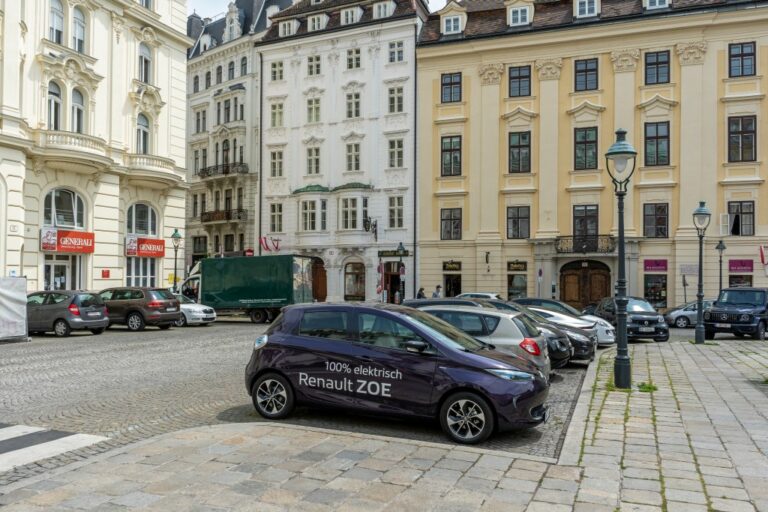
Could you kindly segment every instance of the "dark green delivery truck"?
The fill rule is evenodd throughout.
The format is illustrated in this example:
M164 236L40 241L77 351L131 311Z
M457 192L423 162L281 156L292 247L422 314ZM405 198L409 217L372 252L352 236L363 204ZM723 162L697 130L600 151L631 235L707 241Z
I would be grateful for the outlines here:
M181 290L184 295L200 303L215 309L217 313L222 315L243 313L248 315L253 323L261 323L276 317L282 307L291 304L313 302L312 277L312 258L295 255L271 255L221 258L207 258L199 261L192 270L191 274L182 284Z

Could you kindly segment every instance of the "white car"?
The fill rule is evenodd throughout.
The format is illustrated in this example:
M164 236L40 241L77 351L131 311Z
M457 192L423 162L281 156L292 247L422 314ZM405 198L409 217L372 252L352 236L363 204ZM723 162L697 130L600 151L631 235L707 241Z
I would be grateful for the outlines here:
M216 320L216 314L213 308L195 302L189 298L181 294L175 294L175 297L180 301L182 314L175 324L178 327L183 327L189 325L208 325Z
M456 298L471 298L490 299L494 299L503 300L498 293L488 292L465 292L467 293L462 293L456 296Z
M574 322L580 320L586 323L591 323L595 325L591 328L597 337L597 345L606 346L615 343L615 329L610 323L603 319L595 316L589 315L574 316L542 308L534 307L528 307L532 310L544 316L553 322L578 327Z

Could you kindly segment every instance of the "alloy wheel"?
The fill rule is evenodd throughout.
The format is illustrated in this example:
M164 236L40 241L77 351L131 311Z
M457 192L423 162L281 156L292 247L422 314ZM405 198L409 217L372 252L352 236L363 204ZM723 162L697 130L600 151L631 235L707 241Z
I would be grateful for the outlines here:
M479 404L471 400L463 399L455 402L451 405L447 412L447 423L448 427L455 436L464 440L470 440L480 435L484 428L486 423L486 419L482 409Z
M139 330L141 327L141 320L139 316L135 314L131 315L130 315L127 321L127 324L130 330Z
M287 400L287 394L285 389L281 383L276 380L268 379L262 382L257 389L256 400L260 409L270 416L277 414L285 407Z
M675 326L679 328L684 328L688 326L688 321L686 317L678 317L675 321Z
M61 337L66 337L69 333L69 328L66 322L62 320L60 320L55 323L54 328L55 335Z

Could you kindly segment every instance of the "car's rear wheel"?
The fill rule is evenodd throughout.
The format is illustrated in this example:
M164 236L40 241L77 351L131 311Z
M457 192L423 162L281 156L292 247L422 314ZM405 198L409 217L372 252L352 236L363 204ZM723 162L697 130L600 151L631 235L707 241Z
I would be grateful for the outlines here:
M66 321L62 319L57 319L54 323L53 329L56 336L59 337L66 337L70 335L71 329L69 325Z
M286 379L280 375L275 373L267 373L258 378L254 384L252 390L252 400L255 408L260 415L269 419L282 419L289 415L293 410L295 403L292 387Z
M90 332L95 335L99 335L103 333L105 329L106 328L102 327L100 328L96 328L90 329Z
M685 328L689 326L689 319L683 316L681 316L676 319L675 319L674 323L675 327L680 328Z
M187 325L187 321L186 317L184 313L182 313L179 318L179 319L174 322L175 327L184 327Z
M761 321L758 324L756 332L753 335L753 339L764 341L766 336L766 328L765 323Z
M482 442L490 436L494 427L494 418L493 411L485 400L477 394L469 392L460 392L450 396L442 405L440 415L440 420L443 431L455 442L463 444L474 444Z
M126 324L129 330L134 331L142 331L145 327L145 323L143 318L141 314L137 312L133 312L128 315L126 320Z

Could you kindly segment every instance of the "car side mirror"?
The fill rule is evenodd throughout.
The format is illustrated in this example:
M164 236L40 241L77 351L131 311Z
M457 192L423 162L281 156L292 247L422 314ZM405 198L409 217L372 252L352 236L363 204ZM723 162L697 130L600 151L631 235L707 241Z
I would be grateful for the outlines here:
M426 342L418 340L410 340L405 343L406 352L407 351L411 353L416 353L420 354L427 350L429 346Z

